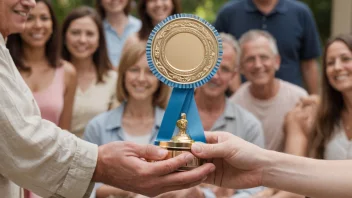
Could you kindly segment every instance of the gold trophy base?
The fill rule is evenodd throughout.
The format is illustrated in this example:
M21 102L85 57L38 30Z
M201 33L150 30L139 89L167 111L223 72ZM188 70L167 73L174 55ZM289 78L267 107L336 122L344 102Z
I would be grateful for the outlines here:
M191 152L191 146L193 142L177 142L170 140L172 141L161 141L159 142L159 146L168 150L168 154L166 158L167 159L169 159L177 156L185 152ZM194 158L194 159L190 162L176 170L179 171L188 171L198 167L202 165L205 161L202 159L195 157Z

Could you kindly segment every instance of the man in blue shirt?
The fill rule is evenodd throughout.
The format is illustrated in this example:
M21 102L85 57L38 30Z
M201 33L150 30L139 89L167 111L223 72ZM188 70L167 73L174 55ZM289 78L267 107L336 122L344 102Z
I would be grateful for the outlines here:
M316 26L311 11L306 5L299 1L293 0L236 0L226 4L219 13L215 23L215 28L220 32L224 32L229 33L238 38L247 31L253 29L259 29L267 31L273 35L277 41L280 55L282 59L280 69L276 72L276 77L303 87L303 81L309 93L318 93L318 80L319 76L318 65L316 60L321 54L319 37Z

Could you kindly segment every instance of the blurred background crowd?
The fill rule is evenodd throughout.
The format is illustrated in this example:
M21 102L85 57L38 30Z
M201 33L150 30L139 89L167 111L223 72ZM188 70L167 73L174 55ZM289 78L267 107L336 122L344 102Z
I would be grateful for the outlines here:
M351 19L352 1L310 0L181 0L37 0L37 6L31 10L24 33L8 36L7 46L22 77L32 91L43 118L49 120L79 137L98 145L114 141L130 141L142 144L153 143L158 132L170 94L170 88L160 82L150 71L145 52L147 39L154 26L171 15L184 12L196 14L212 23L219 32L223 42L223 58L217 73L208 83L196 89L195 98L204 129L208 131L227 131L259 146L275 151L322 159L352 159L352 81L352 50ZM292 198L304 196L269 188L259 187L251 189L227 189L203 184L189 189L163 194L157 197L202 198L225 197L240 198L245 197L262 198L266 197L283 198ZM93 190L92 197L145 197L134 193L97 183ZM26 191L26 198L39 197L32 192Z

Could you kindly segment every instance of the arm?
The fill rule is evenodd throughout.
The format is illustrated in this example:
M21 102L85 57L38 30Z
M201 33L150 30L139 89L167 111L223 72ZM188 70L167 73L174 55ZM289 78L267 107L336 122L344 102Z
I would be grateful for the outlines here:
M212 158L216 167L216 171L208 176L205 182L229 188L246 188L258 186L266 186L312 197L329 198L331 197L338 198L350 197L352 193L351 182L352 184L352 171L350 171L352 164L352 160L342 160L338 161L318 160L291 155L263 149L225 132L212 132L206 134L208 144L196 143L192 145L192 151L197 157L204 158Z
M319 92L319 77L318 64L316 60L314 59L308 59L310 60L305 60L301 61L301 67L303 78L308 90L309 94L318 94Z
M64 101L64 105L63 110L60 117L59 123L59 127L63 129L69 130L71 128L71 124L73 107L74 100L76 89L77 83L76 72L73 66L69 63L65 61L63 67L64 67L65 85Z
M319 197L324 198L333 197L337 198L348 197L352 194L352 188L350 188L352 180L352 172L349 170L352 165L352 160L340 161L317 160L288 155L268 151L267 157L272 158L269 163L268 167L263 170L263 182L265 185L292 192L313 197Z
M227 31L228 25L227 27L228 22L228 18L229 18L227 14L226 15L227 10L226 6L228 4L225 4L225 5L218 13L218 17L217 15L216 19L214 23L214 26L219 33L222 32L228 33L228 29Z
M316 24L314 20L314 17L309 7L305 5L305 7L300 11L302 12L301 17L303 32L301 43L300 55L302 76L307 88L309 94L319 94L319 77L318 64L316 60L321 54L321 49L320 40Z
M0 93L1 97L0 102L0 156L1 160L0 165L0 173L17 184L38 194L45 197L54 196L61 197L82 197L89 194L90 191L88 187L92 187L91 179L95 168L98 152L97 146L83 141L71 134L63 131L54 124L40 118L37 106L29 89L20 78L19 74L14 70L14 76L9 72L3 71L11 67L0 59ZM70 187L75 185L75 189Z
M307 112L303 111L303 108L302 103L300 103L289 112L287 114L285 118L284 125L284 132L286 137L285 140L285 146L284 150L286 154L287 153L300 156L306 156L307 152L308 144L308 138L304 129L301 124L303 124L300 122L305 122L308 118Z

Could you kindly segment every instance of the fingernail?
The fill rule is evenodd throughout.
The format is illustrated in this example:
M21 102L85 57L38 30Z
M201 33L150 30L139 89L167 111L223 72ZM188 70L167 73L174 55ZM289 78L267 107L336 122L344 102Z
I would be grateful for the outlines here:
M169 152L165 149L159 149L158 152L158 156L162 157L167 156L165 155Z
M214 165L211 169L210 167L210 172L213 172L214 171L216 167Z
M202 149L201 150L201 146L197 143L193 144L192 145L192 151L194 151L196 153L200 153Z
M194 159L194 156L191 154L187 154L185 157L186 161L188 162Z

